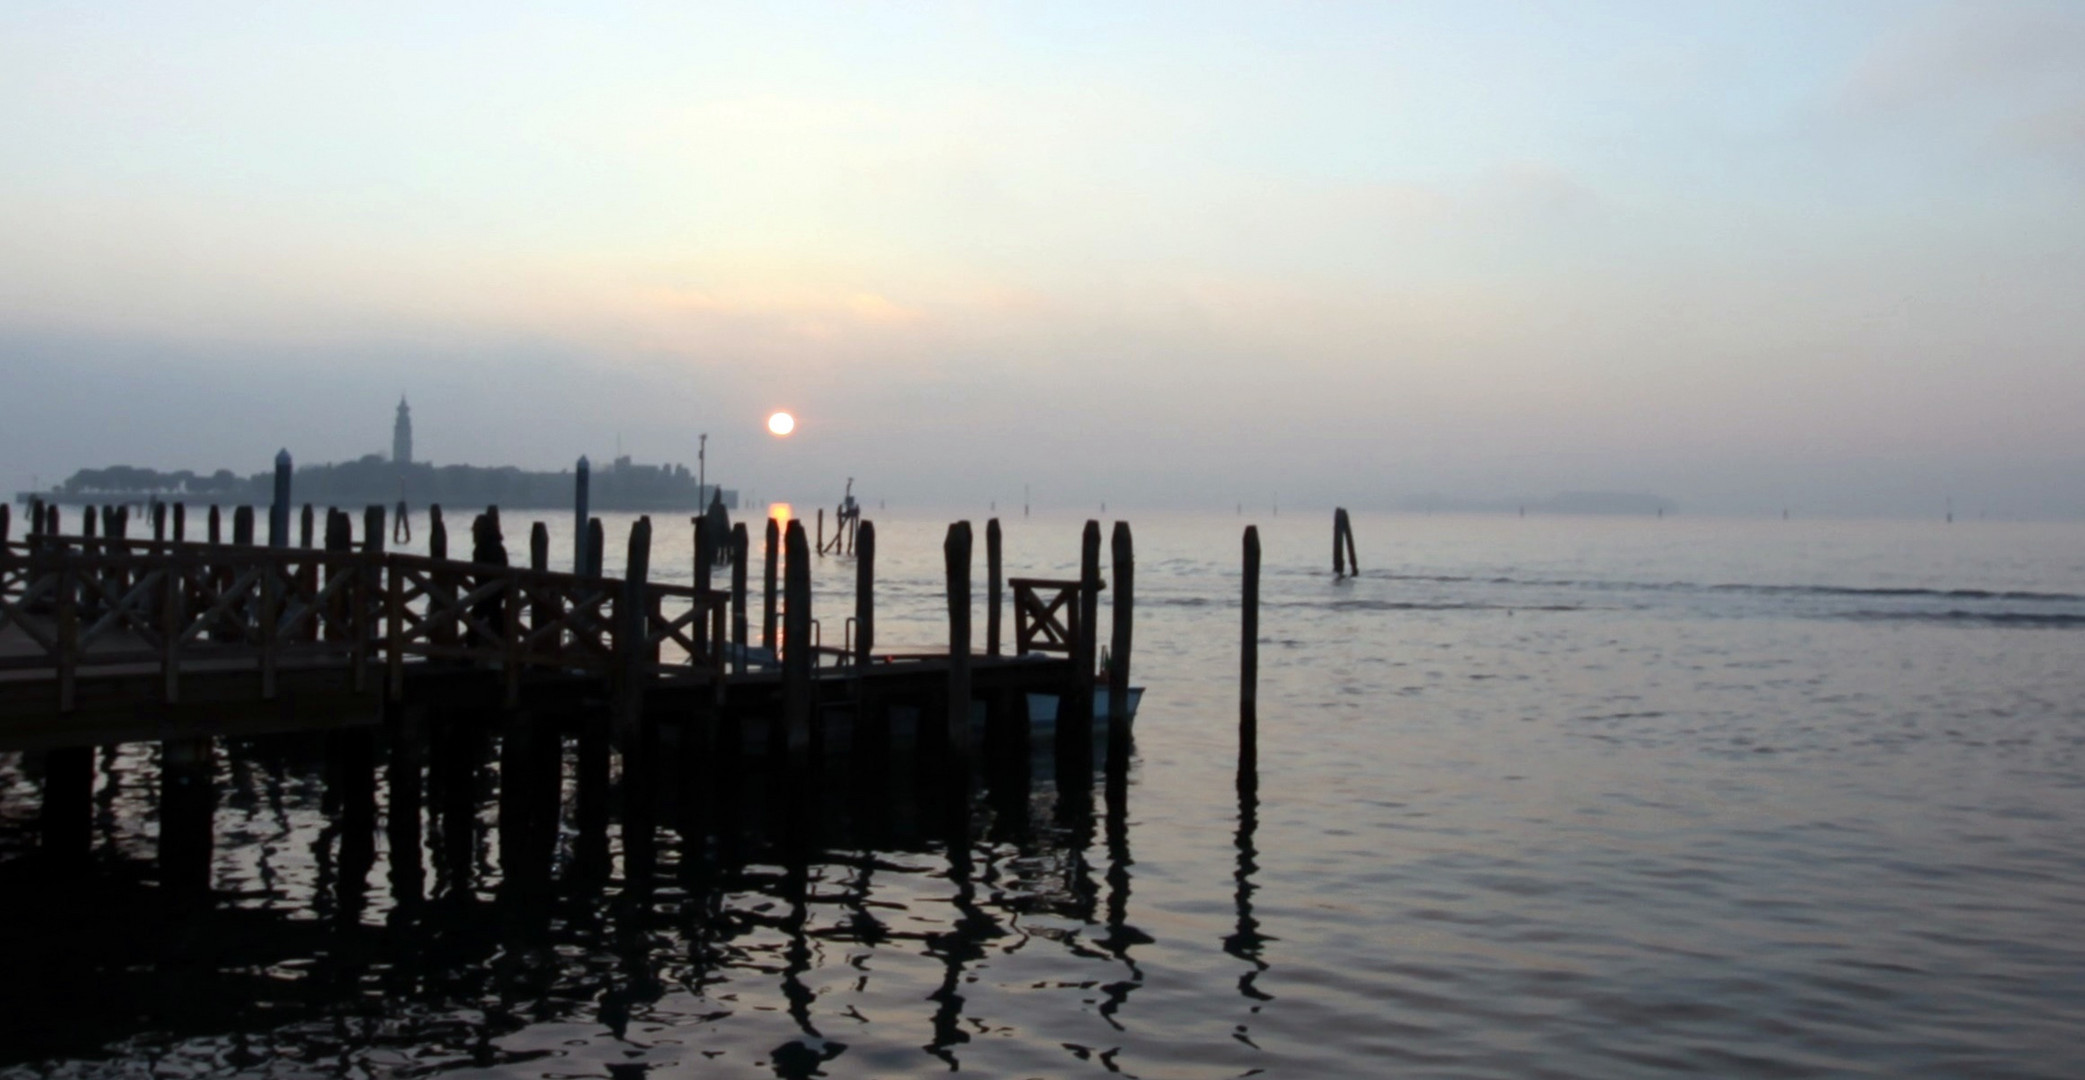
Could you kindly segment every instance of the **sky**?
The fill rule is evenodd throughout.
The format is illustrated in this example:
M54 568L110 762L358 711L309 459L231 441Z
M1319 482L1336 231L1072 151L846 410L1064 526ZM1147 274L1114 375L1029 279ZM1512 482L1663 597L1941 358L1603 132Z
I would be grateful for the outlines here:
M0 474L11 491L109 463L263 472L279 446L310 462L387 449L394 404L408 395L423 460L561 468L581 454L691 463L706 432L710 477L768 498L831 502L849 475L865 497L924 507L1017 502L1026 483L1040 507L1388 506L1417 493L1508 499L1577 490L1656 492L1702 513L1878 514L2085 517L2085 4L2064 3L1367 3L660 5L20 3L0 9ZM775 408L800 417L787 441L763 431Z

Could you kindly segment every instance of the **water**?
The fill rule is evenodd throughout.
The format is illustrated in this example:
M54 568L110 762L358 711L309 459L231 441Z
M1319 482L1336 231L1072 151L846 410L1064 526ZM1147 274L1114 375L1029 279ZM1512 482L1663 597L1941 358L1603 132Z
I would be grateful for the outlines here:
M549 884L503 881L489 767L464 872L446 868L431 794L424 901L406 899L381 827L372 852L351 853L312 746L257 740L222 754L212 913L170 912L152 888L154 747L107 755L97 802L98 868L90 888L41 873L29 851L34 761L1 756L0 879L10 999L0 1006L0 1075L896 1076L959 1070L991 1076L1986 1076L2075 1076L2085 1018L2085 868L2075 833L2085 814L2085 528L2070 525L1357 517L1364 575L1331 580L1329 514L1266 522L1258 788L1240 792L1235 759L1238 519L1138 516L1137 681L1147 686L1125 799L1050 785L983 794L967 841L936 822L929 778L892 775L829 784L808 847L784 841L786 813L757 777L732 794L742 812L692 845L662 820L658 876L642 883L575 873L571 819ZM942 641L940 522L879 514L879 641L894 647ZM1074 569L1077 521L1008 519L1009 571L1051 577ZM851 565L825 561L818 600L830 641L847 609ZM688 576L679 525L661 529L656 577Z

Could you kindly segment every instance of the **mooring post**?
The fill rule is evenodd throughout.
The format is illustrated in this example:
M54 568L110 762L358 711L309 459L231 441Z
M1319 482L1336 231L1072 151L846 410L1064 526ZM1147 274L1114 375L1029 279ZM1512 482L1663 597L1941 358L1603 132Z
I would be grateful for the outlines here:
M207 543L213 547L221 545L222 539L221 524L222 520L220 507L213 503L209 508L207 519Z
M1351 515L1342 510L1342 523L1349 576L1356 576L1360 574L1351 519Z
M25 511L27 518L25 532L25 536L37 536L43 533L43 526L42 501L38 498L32 498Z
M185 542L185 503L177 502L172 507L172 537L175 542Z
M775 518L769 517L766 524L765 539L765 554L763 588L763 618L761 644L764 649L775 650L779 647L776 636L778 614L777 577L779 537L779 525Z
M619 662L618 723L626 749L638 745L635 737L641 725L644 684L646 669L648 626L646 608L646 591L652 528L649 516L642 516L632 525L628 538L623 592L617 603L618 627L613 647Z
M782 730L789 756L795 758L807 752L811 740L812 700L812 676L815 658L810 637L811 611L810 554L801 519L791 519L786 534L786 593L783 609L784 630L783 653L784 712Z
M90 505L83 507L81 534L83 539L93 539L96 535L96 509Z
M59 508L54 504L46 507L46 520L45 533L51 535L56 535L61 532L59 517Z
M697 515L690 518L693 529L693 562L692 585L699 591L708 591L711 587L716 559L716 545L725 538L710 536L709 520L706 515Z
M1002 654L1002 617L1003 595L1002 533L999 518L993 517L988 520L986 528L987 570L987 654L995 657Z
M549 535L547 525L543 522L537 521L532 524L530 534L530 568L536 571L548 571Z
M733 673L742 675L746 669L745 650L748 644L747 583L746 565L749 551L749 537L744 522L733 523L731 535L732 560L731 581L731 640L734 646Z
M1252 744L1256 737L1256 708L1257 702L1259 587L1260 579L1261 545L1256 526L1247 526L1243 535L1243 580L1242 591L1240 732L1242 744Z
M291 506L292 458L286 448L281 448L275 458L272 497L268 522L268 547L282 549L288 546Z
M824 535L824 512L822 506L816 510L818 553L821 557L826 553Z
M1113 574L1111 608L1112 620L1111 651L1108 669L1109 721L1108 740L1110 769L1125 764L1130 732L1129 696L1132 642L1134 588L1134 562L1132 534L1128 521L1116 521L1113 526L1111 541L1111 561Z
M307 502L301 506L299 529L299 547L307 549L313 547L315 536L315 513L314 506Z
M1332 540L1333 571L1336 578L1346 576L1344 539L1346 512L1343 508L1335 508L1333 516Z
M949 660L946 726L949 751L956 762L967 762L970 755L971 672L970 663L972 600L971 592L972 530L969 521L958 521L949 526L944 544L949 622Z
M167 539L168 507L166 503L155 500L152 505L151 516L152 514L153 541L162 543ZM4 504L0 504L0 512L4 512L5 508Z
M586 576L599 579L603 576L605 549L605 529L601 518L597 516L589 519L587 530L587 559L584 572Z
M575 505L573 574L584 576L588 574L589 562L590 523L589 508L590 464L583 454L577 461L575 469Z
M255 517L253 507L249 505L242 505L235 508L233 519L233 544L239 546L252 546L255 538Z
M1097 660L1097 607L1100 578L1100 531L1098 521L1088 520L1082 533L1081 566L1072 639L1070 653L1071 675L1058 709L1056 744L1059 783L1087 784L1090 780L1095 668Z
M875 536L873 521L863 521L858 529L856 539L857 573L855 615L855 662L858 674L865 674L874 650L874 582Z

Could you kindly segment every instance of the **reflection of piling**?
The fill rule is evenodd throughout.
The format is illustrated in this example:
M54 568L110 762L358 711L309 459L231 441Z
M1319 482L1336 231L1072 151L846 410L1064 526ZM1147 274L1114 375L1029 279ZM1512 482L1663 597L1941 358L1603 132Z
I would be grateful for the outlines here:
M949 751L958 762L967 760L970 750L971 675L970 660L972 599L971 594L972 528L967 520L949 525L944 545L949 619L949 649L948 694L946 726Z
M41 846L47 857L57 863L84 863L91 850L92 820L92 791L94 783L93 751L91 747L65 747L50 750L45 754L42 802L40 814Z
M422 731L418 712L393 708L385 782L387 794L385 814L391 896L400 907L410 907L423 899L424 873L421 860L423 784Z
M1002 615L1003 593L1002 532L999 519L994 517L988 520L986 529L987 569L987 617L986 621L987 655L998 656L1002 654Z
M161 776L159 856L161 883L171 898L188 902L206 894L209 890L215 796L212 778L214 767L214 743L210 737L165 740L161 745L160 770Z
M855 553L857 560L854 660L858 672L866 668L873 653L874 643L874 581L875 535L873 521L865 521L857 528Z

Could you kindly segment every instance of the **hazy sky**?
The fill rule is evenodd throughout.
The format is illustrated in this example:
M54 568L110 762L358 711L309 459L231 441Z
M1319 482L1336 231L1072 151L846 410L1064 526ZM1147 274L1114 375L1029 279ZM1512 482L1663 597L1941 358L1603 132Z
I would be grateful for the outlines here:
M579 14L522 5L72 4L9 3L0 22L0 478L13 489L110 462L263 471L278 445L311 462L385 449L397 394L410 394L423 458L558 468L582 453L694 462L696 433L710 433L712 477L779 498L829 501L849 474L866 495L914 503L1016 502L1026 480L1041 504L1378 504L1425 490L1502 497L1586 488L1656 491L1702 510L1925 513L1944 499L2006 515L2085 516L2085 4L1979 3L1114 3L658 6ZM760 424L778 406L800 414L799 434L779 443Z

